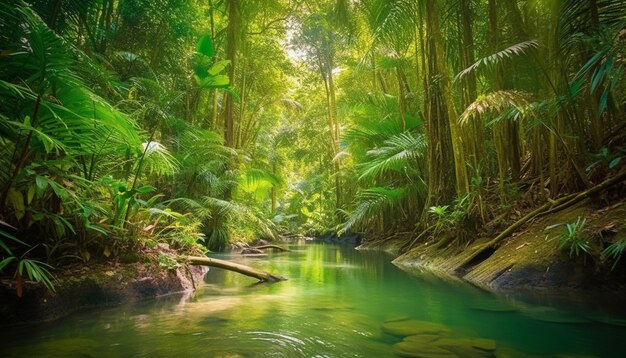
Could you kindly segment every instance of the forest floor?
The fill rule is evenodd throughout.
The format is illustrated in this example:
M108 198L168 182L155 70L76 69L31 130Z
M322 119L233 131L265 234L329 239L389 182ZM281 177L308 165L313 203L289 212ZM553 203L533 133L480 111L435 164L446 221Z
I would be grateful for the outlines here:
M391 239L366 242L359 249L381 249L398 255L392 263L409 272L428 271L442 277L459 279L489 291L497 292L566 295L572 292L595 294L599 292L626 297L626 261L620 261L612 271L613 262L602 256L602 250L612 243L626 238L626 199L621 198L610 203L597 204L586 201L561 211L534 219L505 239L494 250L489 250L468 262L469 255L491 240L498 232L480 237L468 244L460 244L453 241L446 245L438 245L443 237L437 236L416 244L407 252L399 252L411 237L405 234ZM579 217L587 220L579 235L589 247L588 252L570 254L570 246L560 247L559 236L566 232L566 224L576 222Z

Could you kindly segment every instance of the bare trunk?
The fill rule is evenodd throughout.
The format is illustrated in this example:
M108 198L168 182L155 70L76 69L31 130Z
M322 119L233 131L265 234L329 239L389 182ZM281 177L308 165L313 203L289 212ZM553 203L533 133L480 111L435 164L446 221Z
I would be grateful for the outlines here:
M228 261L213 258L193 256L185 256L184 258L189 264L216 267L235 272L251 277L256 278L263 282L275 282L287 280L285 277L274 275L270 273L258 270L248 266Z
M229 0L228 5L228 14L227 43L226 54L230 64L228 73L231 83L234 83L234 79L236 64L237 41L238 39L237 32L239 28L239 0ZM234 99L232 94L226 94L225 102L224 131L225 144L227 147L234 148L235 143L234 132Z

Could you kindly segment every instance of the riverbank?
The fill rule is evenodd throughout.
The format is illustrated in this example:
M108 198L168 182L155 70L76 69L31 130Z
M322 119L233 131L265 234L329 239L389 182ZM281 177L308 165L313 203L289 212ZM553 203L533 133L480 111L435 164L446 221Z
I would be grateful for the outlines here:
M470 244L460 245L453 242L441 246L442 237L435 237L415 244L406 252L400 253L410 236L373 242L366 242L358 248L384 250L395 254L394 264L404 270L412 273L427 271L442 277L460 279L488 291L511 294L516 293L549 294L560 295L575 291L581 293L601 292L622 298L626 297L626 262L619 261L612 270L613 262L602 255L602 250L617 241L626 238L626 202L622 200L600 207L582 203L562 211L536 219L512 234L493 250L488 250L475 257L471 256L492 239L492 235L479 237ZM587 221L579 236L588 247L588 252L582 251L577 255L570 252L570 246L559 247L559 236L566 232L566 224L576 222L580 217Z
M22 297L16 296L15 280L3 279L0 283L0 325L9 325L27 322L54 320L84 309L107 306L112 306L181 292L194 290L196 283L201 281L207 270L206 266L176 265L165 266L157 259L147 257L142 261L138 256L129 261L90 262L60 269L54 272L56 292L50 292L42 285L27 281L24 285Z

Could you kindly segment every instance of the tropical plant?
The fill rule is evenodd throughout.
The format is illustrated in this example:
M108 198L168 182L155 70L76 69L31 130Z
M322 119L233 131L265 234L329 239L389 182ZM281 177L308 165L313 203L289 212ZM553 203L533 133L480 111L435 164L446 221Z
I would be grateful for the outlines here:
M357 195L354 203L355 209L349 216L347 221L342 225L338 233L343 233L349 230L357 224L362 223L379 215L382 215L384 211L392 209L400 205L406 197L407 191L404 187L396 189L384 187L374 187L360 191Z
M570 257L574 255L579 256L584 253L589 254L591 248L588 241L583 238L583 230L586 222L585 218L578 217L576 221L572 223L567 223L565 226L565 231L558 236L559 244L559 249L569 249L569 253Z
M53 267L39 260L25 258L33 248L27 251L20 257L15 256L7 243L4 242L4 238L10 240L12 244L17 244L23 247L28 247L28 245L3 228L0 228L0 247L4 251L2 255L3 259L0 262L0 272L4 271L6 267L15 266L13 277L16 279L16 289L18 297L22 297L23 293L24 279L24 275L27 275L30 280L43 283L50 291L55 291L54 284L52 283L53 277L49 270ZM16 229L0 220L0 224L8 229Z
M613 265L611 266L611 270L614 270L622 256L623 253L626 248L626 240L622 239L615 242L610 245L603 250L602 255L607 258L613 261Z
M437 232L441 231L443 228L447 227L450 223L449 213L448 211L449 205L441 205L439 206L431 206L428 211L429 213L433 214L435 221L434 225Z

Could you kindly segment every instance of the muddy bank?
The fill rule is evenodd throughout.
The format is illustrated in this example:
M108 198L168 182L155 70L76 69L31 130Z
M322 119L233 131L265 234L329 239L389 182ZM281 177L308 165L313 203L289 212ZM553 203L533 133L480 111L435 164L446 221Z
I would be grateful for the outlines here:
M459 279L489 291L503 293L529 293L535 295L549 294L564 295L574 291L583 294L593 295L600 292L613 297L626 298L626 260L622 259L611 271L612 262L602 258L601 251L615 241L626 238L626 202L621 202L601 208L579 205L564 211L537 219L507 238L495 250L490 250L468 262L469 256L485 243L490 241L492 237L479 238L468 246L453 243L442 247L438 243L437 238L415 244L411 250L400 255L392 262L403 270L415 273L426 271L442 277ZM570 256L569 247L559 249L559 236L566 230L564 224L575 222L578 217L587 218L582 236L590 247L589 253ZM396 252L406 243L406 239L361 244L360 249L381 249L387 251Z
M205 267L193 266L168 269L153 263L122 263L92 264L66 269L53 273L58 278L55 282L56 292L50 292L42 285L26 282L22 298L16 296L15 282L11 280L2 280L0 287L0 326L56 319L86 308L117 305L194 289L196 283L200 282L207 271Z

